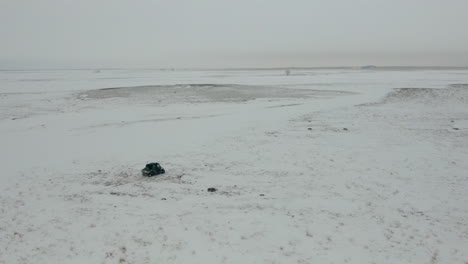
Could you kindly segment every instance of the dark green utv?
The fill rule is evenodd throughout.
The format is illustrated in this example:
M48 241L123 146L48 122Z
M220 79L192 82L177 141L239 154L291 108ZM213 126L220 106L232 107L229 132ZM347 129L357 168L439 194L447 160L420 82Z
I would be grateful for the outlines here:
M149 177L161 174L164 174L165 172L164 167L163 169L159 163L149 163L148 165L147 163L144 169L142 169L142 175L145 176Z

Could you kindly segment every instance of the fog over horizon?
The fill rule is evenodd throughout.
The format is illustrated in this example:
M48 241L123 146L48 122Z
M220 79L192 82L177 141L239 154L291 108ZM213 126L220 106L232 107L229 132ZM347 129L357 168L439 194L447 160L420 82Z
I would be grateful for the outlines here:
M19 0L0 0L0 69L43 68L119 68L130 67L188 68L295 67L320 67L374 65L383 66L468 66L468 15L468 1L460 0L416 0L410 1L398 0L314 1L244 0L232 1L208 0L194 1L182 0L178 1L144 0L139 1L111 0L92 1L50 0L35 1Z

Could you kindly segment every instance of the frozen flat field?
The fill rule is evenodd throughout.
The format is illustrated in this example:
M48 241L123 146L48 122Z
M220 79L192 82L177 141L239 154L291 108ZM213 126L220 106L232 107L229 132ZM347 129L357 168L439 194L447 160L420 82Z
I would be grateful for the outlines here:
M117 70L0 71L0 263L257 263L468 263L468 70L386 70L317 69L313 70L294 70L289 77L279 70L193 71ZM162 176L143 178L140 171L145 164L153 161L160 162L167 172ZM216 192L206 192L209 187L217 188Z

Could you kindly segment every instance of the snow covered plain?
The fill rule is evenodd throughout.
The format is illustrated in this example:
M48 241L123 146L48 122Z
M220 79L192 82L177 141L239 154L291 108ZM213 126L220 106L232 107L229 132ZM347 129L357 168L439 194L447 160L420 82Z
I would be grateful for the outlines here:
M293 71L291 77L278 70L206 71L107 70L99 72L87 71L0 71L0 263L360 263L468 263L468 70L387 70L319 69ZM159 161L168 172L162 176L145 179L139 174L145 163ZM217 193L206 192L209 187L218 188Z

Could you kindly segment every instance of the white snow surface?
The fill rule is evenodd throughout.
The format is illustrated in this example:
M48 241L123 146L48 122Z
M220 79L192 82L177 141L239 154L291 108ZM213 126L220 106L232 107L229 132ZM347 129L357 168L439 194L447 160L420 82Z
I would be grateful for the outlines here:
M468 263L468 70L369 70L339 69L293 70L289 77L279 70L261 70L165 71L149 70L101 70L0 71L0 263L360 263ZM141 176L141 170L147 162L160 162L167 174L149 178ZM217 192L206 192L209 187L217 188Z

